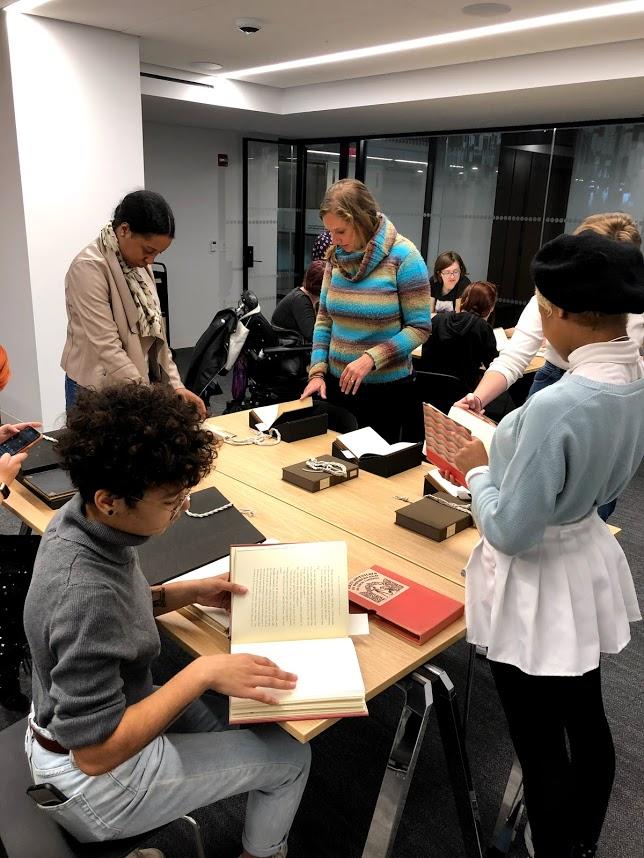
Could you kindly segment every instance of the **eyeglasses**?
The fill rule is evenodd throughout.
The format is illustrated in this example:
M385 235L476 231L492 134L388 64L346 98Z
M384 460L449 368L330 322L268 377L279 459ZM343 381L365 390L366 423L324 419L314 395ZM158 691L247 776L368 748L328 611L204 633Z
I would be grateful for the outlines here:
M459 268L458 270L446 271L444 270L440 272L441 276L452 279L459 278L461 273Z
M142 498L133 497L132 499L142 503L147 503L161 508L170 513L171 519L175 518L182 508L185 502L190 499L190 492L186 492L178 498L176 502L170 506L162 502L157 502Z

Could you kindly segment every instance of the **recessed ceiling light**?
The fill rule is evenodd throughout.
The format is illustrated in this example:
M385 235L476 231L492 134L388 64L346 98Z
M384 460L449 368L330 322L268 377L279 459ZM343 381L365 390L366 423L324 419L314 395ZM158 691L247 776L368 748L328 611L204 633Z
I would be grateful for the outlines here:
M463 7L462 12L467 15L478 17L492 17L504 15L511 11L511 6L501 3L475 3Z
M225 77L247 77L349 61L404 52L419 49L424 49L441 45L460 43L497 35L502 35L544 28L560 26L581 21L588 21L644 12L644 0L625 0L625 1L575 9L550 14L470 28L403 41L372 46L322 55L307 57L295 60L226 72Z
M197 71L200 71L205 73L209 73L218 71L222 69L222 65L215 62L205 61L194 61L189 64L193 68Z

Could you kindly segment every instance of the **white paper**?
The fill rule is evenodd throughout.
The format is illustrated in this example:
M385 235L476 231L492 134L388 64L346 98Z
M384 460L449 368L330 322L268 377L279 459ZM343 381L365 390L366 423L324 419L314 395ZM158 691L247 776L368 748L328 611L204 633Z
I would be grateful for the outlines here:
M230 627L230 614L226 609L202 605L195 602L195 607L202 611L202 612L218 622L222 626L225 631L229 631Z
M369 634L369 630L368 613L363 613L349 614L348 634L350 637L355 636L360 636Z
M319 640L278 641L266 643L231 644L231 653L248 653L268 658L283 670L297 674L296 689L288 690L269 689L269 693L282 703L325 699L346 699L361 698L364 694L364 685L354 645L349 637ZM230 698L243 709L245 703L237 698ZM250 702L254 709L258 704Z
M352 431L339 436L339 440L358 458L367 453L379 455L387 455L398 450L413 446L413 442L401 442L391 445L384 440L372 427L365 427L364 428Z
M438 468L434 467L428 472L428 475L432 481L440 490L450 494L454 497L465 500L471 500L471 494L465 487L454 485L450 481L443 478Z
M503 328L500 327L493 330L496 341L497 348L499 352L502 352L504 348L506 348L509 343L509 340Z
M176 577L166 582L166 584L183 581L197 580L226 573L229 569L230 557L227 555L224 557Z

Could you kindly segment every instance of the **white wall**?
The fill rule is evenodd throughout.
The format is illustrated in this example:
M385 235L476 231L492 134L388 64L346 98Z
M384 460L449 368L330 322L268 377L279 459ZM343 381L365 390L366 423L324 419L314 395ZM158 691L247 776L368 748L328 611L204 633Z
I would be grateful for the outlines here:
M143 129L146 187L162 194L173 208L176 221L176 238L171 247L158 259L168 267L170 330L172 348L192 347L219 309L236 304L242 288L242 200L241 135L234 132L144 122ZM218 153L228 154L228 167L217 167ZM210 250L210 241L216 241L215 253Z
M144 186L138 39L114 32L25 15L7 14L9 52L27 244L40 397L39 404L33 400L33 387L16 392L18 417L41 417L47 429L55 424L64 411L63 373L59 366L66 330L64 276L72 259L110 217L116 203L126 192Z
M3 421L40 415L40 397L37 367L34 323L32 310L26 233L19 166L19 156L14 123L5 119L13 116L13 98L5 15L0 21L0 116L5 117L0 123L0 281L0 341L8 351L13 374L8 386L0 395L0 409Z

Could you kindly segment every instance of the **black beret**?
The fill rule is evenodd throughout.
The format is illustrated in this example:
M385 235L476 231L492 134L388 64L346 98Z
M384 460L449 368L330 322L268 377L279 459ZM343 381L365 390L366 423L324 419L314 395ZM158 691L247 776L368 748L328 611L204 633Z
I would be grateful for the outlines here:
M532 261L531 271L534 282L541 294L559 308L574 313L595 311L607 314L644 313L644 259L639 249L632 243L613 240L592 231L585 231L577 235L562 234L541 247Z

